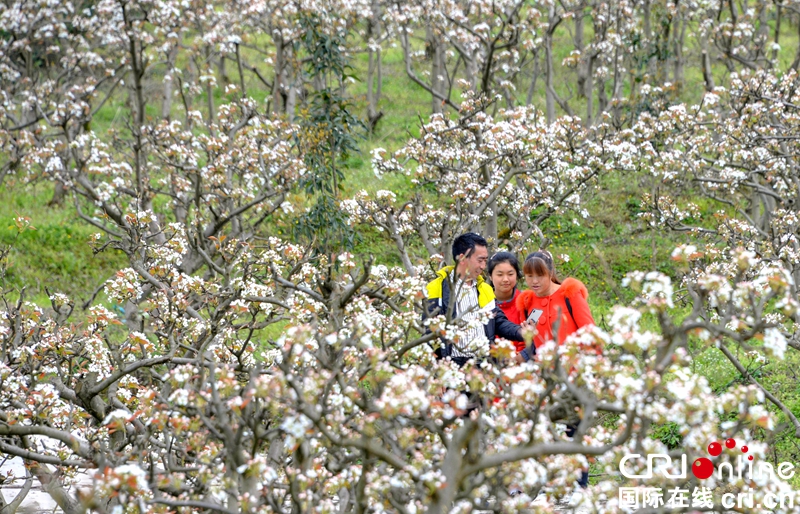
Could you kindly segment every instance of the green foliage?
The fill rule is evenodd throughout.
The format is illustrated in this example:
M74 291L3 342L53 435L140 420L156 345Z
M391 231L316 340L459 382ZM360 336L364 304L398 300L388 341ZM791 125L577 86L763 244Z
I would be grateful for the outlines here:
M668 423L655 427L652 432L654 438L659 440L671 450L677 449L681 446L683 438L681 434L679 425L673 422L668 422Z
M295 235L314 245L318 252L325 253L352 248L355 241L355 234L347 222L346 214L339 209L338 201L345 177L343 170L350 155L359 153L358 140L366 129L365 124L352 113L352 103L344 94L347 81L353 77L345 49L346 35L340 32L329 34L321 30L323 26L313 14L300 20L304 29L303 48L308 54L306 71L316 88L302 117L301 126L301 142L304 158L310 172L301 183L310 197L316 195L316 203L295 224Z

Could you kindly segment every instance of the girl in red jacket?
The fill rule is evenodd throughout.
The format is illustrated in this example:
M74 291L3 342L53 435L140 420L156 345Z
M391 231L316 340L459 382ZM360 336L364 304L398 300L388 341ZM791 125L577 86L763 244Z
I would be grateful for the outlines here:
M526 320L530 317L539 318L536 327L537 333L534 338L534 348L542 345L546 341L555 339L560 345L567 336L584 326L595 324L587 302L588 292L584 284L573 278L567 278L561 283L557 277L550 252L538 251L528 255L522 268L529 290L521 292L516 301L517 309L523 313ZM588 486L588 471L583 470L577 485L584 488ZM577 423L567 426L566 436L572 437L577 429ZM518 360L526 360L530 358L527 349L517 354ZM558 321L558 335L554 334L554 325Z
M512 252L501 251L494 254L489 260L487 264L487 271L495 294L496 304L505 313L507 318L514 323L520 325L524 320L521 315L516 306L516 300L520 293L516 286L518 281L523 275L517 258Z
M546 341L555 339L559 344L568 336L584 326L595 324L587 302L588 292L584 284L577 279L567 278L562 282L558 279L551 255L543 250L528 254L523 266L523 271L529 290L521 292L517 298L516 305L519 312L523 313L523 319L537 319L537 333L534 338L534 347L538 348ZM524 361L529 360L531 356L526 349L518 355ZM553 328L558 322L558 334L553 334Z
M525 319L516 306L516 301L520 294L516 286L519 279L523 277L517 257L513 253L502 251L493 255L488 262L487 269L495 295L496 304L504 313L510 321L520 326ZM525 341L514 341L517 353L525 349Z

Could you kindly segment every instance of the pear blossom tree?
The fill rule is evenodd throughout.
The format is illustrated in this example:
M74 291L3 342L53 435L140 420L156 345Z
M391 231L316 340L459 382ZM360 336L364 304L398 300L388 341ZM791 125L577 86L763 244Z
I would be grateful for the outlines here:
M690 298L704 289L721 287L718 298L710 301L703 319L719 321L726 329L701 333L708 344L716 344L741 374L760 388L793 426L796 436L800 436L800 422L778 395L769 393L741 362L733 348L757 352L764 358L781 358L786 351L800 350L796 329L798 297L797 281L800 276L798 265L797 156L795 151L797 109L796 72L778 76L765 71L737 75L729 90L719 88L705 96L702 104L689 107L679 106L662 113L657 119L642 119L640 123L651 128L640 132L650 148L652 173L660 185L644 198L648 209L642 216L652 226L690 233L698 237L697 244L687 245L673 256L686 264L682 286ZM773 277L786 284L782 300L771 306L763 291L763 281ZM744 281L753 291L740 298L719 281ZM739 317L730 306L744 302L757 306L756 316ZM697 203L698 196L708 202L703 210ZM730 338L735 333L745 337Z
M3 27L3 36L0 43L0 146L3 156L0 160L0 181L24 178L25 160L33 157L38 149L63 145L64 139L53 139L53 133L63 134L67 141L85 132L93 116L107 101L119 85L122 77L118 74L123 67L119 62L109 64L98 51L98 42L92 37L98 18L84 15L72 2L45 5L39 2L5 2L0 8L0 23ZM65 189L72 184L58 175L65 165L57 159L48 159L41 162L44 175L55 179L56 187L53 202L57 203L63 200Z
M672 106L661 96L625 130L609 115L597 114L590 123L513 105L513 81L531 61L546 13L549 38L574 9L602 9L600 5L526 7L520 3L417 5L341 2L319 15L320 29L345 37L363 20L369 20L372 46L399 36L408 60L416 21L430 21L437 79L445 71L446 43L454 47L471 85L462 105L445 93L443 82L426 86L455 113L434 115L399 152L375 151L375 170L411 176L411 191L360 192L339 204L353 225L381 230L400 255L402 269L343 251L321 254L278 235L309 208L298 186L308 174L303 131L291 120L303 90L300 19L319 5L266 2L223 4L103 0L83 9L71 4L7 2L0 7L0 50L2 174L61 183L80 220L96 228L95 251L119 250L129 261L82 303L66 292L49 292L50 305L35 305L23 291L0 290L0 454L22 458L28 470L19 496L0 508L18 511L34 476L64 512L475 512L552 511L553 503L569 494L590 461L602 475L577 501L596 512L619 512L616 474L626 453L704 456L708 442L777 428L766 402L776 405L800 433L792 413L747 371L748 359L782 359L797 343L797 171L792 153L797 100L795 75L743 74L726 90L713 90L698 107ZM631 305L614 307L607 328L587 327L560 346L546 344L532 363L515 365L512 344L501 340L464 368L434 357L432 348L469 330L461 318L422 317L429 262L447 252L455 235L473 229L514 250L548 242L538 227L549 216L583 217L585 200L597 178L622 173L649 173L663 184L651 198L647 221L709 238L706 248L682 246L672 255L686 273L679 286L658 272L633 272L625 282L638 295ZM717 395L691 366L690 337L721 348L753 383ZM577 60L591 72L620 63L624 39L599 17L588 61ZM691 225L696 209L681 194L692 187L721 205L714 222ZM653 425L674 422L683 438L682 452L670 451L651 434ZM94 130L97 113L110 102L120 102L121 120L107 135ZM270 89L272 103L254 101L246 72ZM235 61L239 83L215 76L212 65ZM771 492L797 493L777 479L757 490L758 499ZM675 483L656 475L639 485L697 485L689 475ZM272 76L252 61L254 57L272 59ZM467 391L481 400L479 408L467 412ZM752 454L766 459L766 446L751 442ZM752 485L745 477L729 484L736 492ZM689 313L677 317L671 309L680 299ZM17 218L17 231L32 229L31 220ZM657 326L645 329L644 316L656 318ZM574 436L566 437L566 423L578 425ZM121 317L110 309L110 302L125 307ZM747 62L766 62L756 51ZM0 251L0 276L8 256ZM657 97L656 87L639 90Z
M731 246L742 246L755 251L762 257L781 261L792 273L796 273L796 224L792 221L797 203L796 157L792 144L796 137L796 94L797 75L793 72L778 76L762 71L737 75L730 89L720 89L706 95L700 105L672 109L659 117L656 127L662 132L653 142L660 147L653 160L653 171L664 180L663 194L648 197L652 210L646 217L649 222L682 231L692 231L719 238ZM697 206L687 202L685 196L696 192L713 203L719 212L713 219L702 219ZM642 133L645 137L655 135L655 131Z
M455 99L459 93L502 95L507 108L532 104L536 92L545 99L545 112L550 123L560 114L571 116L586 112L582 119L587 126L602 120L602 113L612 111L618 121L626 118L625 111L646 109L646 99L639 95L640 86L669 88L673 102L685 93L685 69L690 66L701 68L706 91L714 91L715 75L762 69L780 69L783 60L779 58L782 34L797 22L797 6L790 2L758 2L754 5L719 2L620 1L598 2L583 0L526 4L522 2L463 3L387 2L384 10L395 43L402 48L406 75L431 96L432 113L440 113L445 106L457 112L461 103ZM569 55L558 63L555 46L569 47ZM789 68L797 70L798 53Z
M419 138L410 140L405 147L391 155L381 149L373 151L373 164L376 174L401 173L412 176L412 186L403 204L393 192L379 192L371 196L363 191L344 204L354 222L379 227L395 245L407 270L412 273L414 257L409 248L422 247L430 254L446 255L455 237L466 231L475 231L516 251L526 246L532 236L537 237L542 247L548 244L538 225L555 214L571 215L574 223L587 216L581 200L592 191L597 179L614 172L637 171L639 150L627 140L628 134L618 134L608 122L586 129L578 118L565 117L550 125L543 114L532 108L501 110L496 118L487 113L491 101L482 96L463 103L458 119L443 115L432 116ZM434 192L438 199L435 205L431 198Z
M389 2L387 10L402 48L406 73L411 80L431 95L433 114L441 113L444 106L458 112L460 105L454 98L456 92L489 96L501 94L509 110L519 104L530 105L543 66L546 77L544 88L546 93L548 121L554 121L556 100L568 115L573 115L567 103L559 98L553 85L553 77L556 66L552 57L553 34L563 19L574 14L570 5L528 4L515 0L501 2L474 2L470 3L448 2L433 4L422 2L401 3ZM430 70L418 70L422 60L430 60ZM416 42L421 36L424 28L424 51ZM521 102L518 98L517 89L525 92L525 100Z
M692 313L678 320L669 313L675 297L670 279L658 273L632 273L626 283L640 294L632 305L615 307L607 329L585 328L561 346L545 345L532 364L512 365L513 345L504 341L463 369L432 356L440 337L457 337L465 328L459 319L420 319L426 270L389 268L342 253L331 259L279 238L246 238L243 231L213 238L213 254L192 246L188 236L207 211L191 206L182 221L153 238L151 215L126 214L127 237L99 236L97 244L138 245L129 255L132 263L105 284L105 295L114 302L137 305L137 323L124 322L100 303L90 305L86 319L76 320L71 298L54 292L48 309L7 295L2 317L2 342L0 443L3 453L23 458L65 512L208 510L218 512L328 512L552 509L551 503L567 495L590 460L607 474L582 494L581 503L597 511L617 512L617 481L612 478L624 454L670 453L649 435L654 424L676 422L683 437L682 452L693 458L703 455L708 441L751 436L753 430L775 428L775 418L763 405L773 395L757 385L739 386L720 396L711 391L705 378L693 372L685 342L694 334L712 343L745 345L761 336L771 358L782 359L785 342L771 310L794 316L793 276L778 264L768 263L745 251L736 254L734 276L699 270L692 284ZM153 139L153 154L177 170L193 159L167 150L189 140L189 148L205 148L188 133L164 131ZM795 494L785 483L775 480L757 492ZM67 488L78 472L88 474L92 484L72 492ZM478 395L482 406L465 416L465 390ZM185 262L196 251L204 262L201 273L188 273ZM625 166L630 152L610 153L607 166ZM259 162L286 164L287 155L266 153ZM657 317L658 328L650 331L640 325L644 313ZM213 160L244 168L234 155L223 152ZM216 170L207 166L195 172L213 185ZM681 247L675 258L690 264L697 256ZM565 437L566 422L578 424L574 437ZM765 446L752 443L753 454L765 459ZM731 484L737 491L751 485L743 478ZM394 192L376 195L392 206ZM665 485L660 476L641 485ZM283 324L279 336L269 331L277 323ZM720 416L735 416L737 422L720 422ZM688 474L680 486L697 484ZM543 491L545 504L533 501ZM597 423L610 415L615 423Z
M267 116L262 106L230 87L228 101L219 106L210 105L204 112L193 99L202 89L204 76L176 77L185 111L184 122L170 117L155 121L146 114L151 100L147 94L159 58L171 55L175 48L184 49L183 44L176 41L186 20L198 23L207 22L209 31L222 23L202 10L166 4L108 2L100 4L97 15L87 21L74 17L72 24L84 23L95 44L103 43L103 57L122 64L107 74L116 80L93 110L89 100L73 97L84 107L64 108L61 118L49 117L27 131L41 134L42 144L32 144L18 165L30 179L49 177L68 186L78 217L99 230L94 240L97 252L110 246L129 256L130 266L150 278L141 295L126 299L125 310L130 324L142 324L135 306L146 298L152 288L163 290L166 286L157 279L166 262L178 263L183 274L189 277L203 268L214 274L226 266L220 252L227 241L246 242L285 203L286 194L306 169L290 141L296 130L284 122ZM87 129L94 115L117 85L127 87L131 111L125 114L125 129L113 128L108 137ZM162 246L149 247L143 243L154 237ZM231 251L239 251L244 247L233 245ZM148 29L153 22L158 29Z
M455 336L465 327L440 315L425 322L430 335L420 325L419 311L424 281L399 268L356 263L352 255L340 254L336 267L311 260L304 248L273 238L238 253L224 251L229 267L204 277L186 275L169 259L145 273L125 269L106 284L106 293L117 302L138 297L155 279L165 288L154 288L139 308L147 323L135 331L98 303L80 323L73 322L73 301L55 292L47 310L24 300L6 301L3 312L0 378L0 447L5 454L22 457L65 512L209 510L217 512L319 512L497 510L550 507L531 505L539 490L552 502L568 493L589 459L611 474L624 454L667 451L647 435L653 423L677 422L688 456L701 456L709 440L749 436L751 429L772 427L775 419L764 407L764 390L742 385L718 397L705 378L693 373L683 343L698 330L746 341L751 333L727 329L728 319L706 320L694 314L680 321L667 314L673 300L671 280L657 273L632 273L628 284L641 294L633 305L614 309L607 332L597 327L582 330L562 346L545 345L533 364L512 365L513 345L500 341L491 352L493 359L459 369L449 361L436 361L429 347L440 335ZM787 303L790 275L764 270L753 283L706 277L694 298L696 313L730 298L747 298L758 287L768 304ZM585 491L582 502L596 511L616 512L617 482L609 477ZM731 316L750 318L761 305L730 301ZM90 475L91 485L70 493L66 487L78 471ZM465 416L464 390L480 395L481 407ZM658 316L660 329L649 331L639 325L644 312ZM287 323L279 337L266 336L265 329L281 318ZM574 438L564 436L565 421L579 423ZM758 493L791 490L777 480ZM755 259L739 261L742 272L760 266ZM617 416L613 425L595 423L600 416ZM734 414L738 422L720 423L721 414ZM752 452L763 459L765 448L754 443ZM166 246L152 238L144 243L153 249ZM521 495L509 496L511 488L523 489Z
M325 85L303 71L308 55L301 50L301 44L308 34L308 19L321 32L345 43L340 51L348 56L364 50L371 55L370 73L375 74L380 68L373 55L389 36L390 32L384 30L380 14L385 6L379 1L347 0L320 3L300 2L238 0L232 3L226 3L220 10L230 17L225 34L219 33L219 51L236 63L243 84L245 72L253 78L254 89L268 88L270 94L269 105L273 114L284 114L290 121L305 107L309 90L320 91ZM377 114L380 86L375 97L373 88L369 90L373 97L369 104L369 124L372 128L379 118ZM348 41L348 37L357 32L361 34L364 48ZM358 24L367 19L366 26Z

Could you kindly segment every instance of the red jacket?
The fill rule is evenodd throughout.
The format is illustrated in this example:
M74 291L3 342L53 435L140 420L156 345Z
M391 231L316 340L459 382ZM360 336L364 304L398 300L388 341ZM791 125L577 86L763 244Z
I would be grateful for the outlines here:
M522 321L524 321L523 313L517 307L516 302L521 293L515 286L514 291L514 295L512 299L502 302L496 299L496 304L505 314L509 321L518 325L521 325ZM525 349L525 341L513 341L518 353L524 349Z
M588 291L585 285L577 279L567 277L557 290L548 297L537 297L533 291L527 290L520 293L516 300L516 309L523 314L522 320L527 319L528 314L534 309L539 309L543 311L537 324L537 334L534 339L534 346L538 348L546 341L554 339L552 333L554 321L558 319L560 309L561 319L557 341L561 344L567 336L575 332L583 326L595 324L594 320L587 302ZM565 298L569 298L572 311L572 317L566 306Z

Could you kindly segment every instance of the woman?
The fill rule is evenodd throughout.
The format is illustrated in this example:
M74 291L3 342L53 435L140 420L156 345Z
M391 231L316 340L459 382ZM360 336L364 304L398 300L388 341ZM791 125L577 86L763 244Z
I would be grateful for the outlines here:
M516 301L520 293L516 286L522 275L517 257L513 253L502 251L493 255L487 265L487 269L491 284L494 290L496 303L510 321L520 326L525 319L517 308ZM514 341L517 353L525 349L525 342Z
M562 282L558 279L551 255L547 252L537 251L528 255L523 266L523 271L528 290L520 293L514 303L523 320L535 318L537 333L534 338L534 347L538 348L548 340L555 340L560 344L568 336L584 326L595 324L587 302L588 294L586 286L577 279L567 278ZM527 351L522 351L519 356L523 360L529 360L530 356ZM558 323L558 334L553 334L553 328Z
M534 347L539 347L547 341L555 339L560 345L567 336L584 326L595 324L587 302L588 290L582 282L573 278L567 278L562 282L558 279L551 254L545 251L537 251L528 255L523 266L523 271L528 290L520 293L516 301L517 310L524 314L524 320L538 318L534 340ZM588 471L583 470L577 485L584 488L588 486ZM577 424L569 424L565 435L572 438L577 428ZM530 360L526 349L518 354L518 360ZM558 334L553 334L556 322L558 326Z
M487 269L491 284L494 290L497 306L501 308L509 320L519 325L523 320L520 313L517 309L515 302L520 292L516 287L518 280L522 278L522 272L520 268L518 260L514 254L509 252L501 251L493 255L488 262Z

